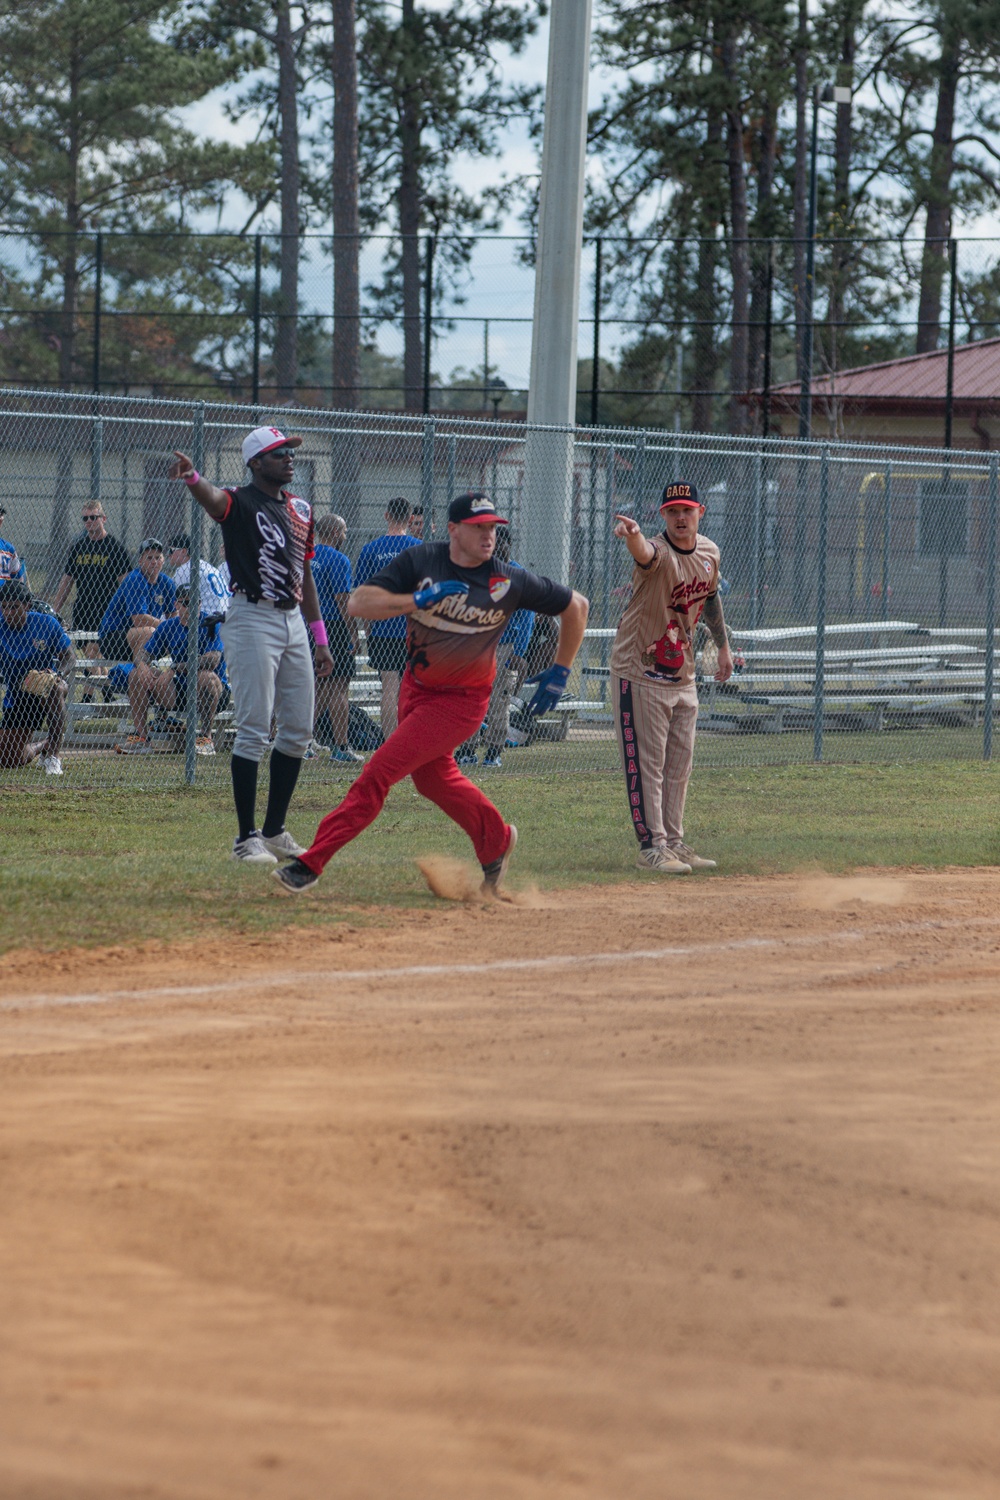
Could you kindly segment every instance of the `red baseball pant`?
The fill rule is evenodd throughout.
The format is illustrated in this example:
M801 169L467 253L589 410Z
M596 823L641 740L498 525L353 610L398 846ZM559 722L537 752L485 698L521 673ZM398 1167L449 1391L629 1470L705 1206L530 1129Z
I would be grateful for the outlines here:
M312 845L301 858L318 875L332 857L377 817L392 786L410 775L418 792L436 804L469 835L480 863L489 864L505 852L509 838L508 827L492 802L458 769L453 750L481 727L490 697L490 687L424 689L407 673L403 678L398 707L398 727L371 758L339 805L321 821Z

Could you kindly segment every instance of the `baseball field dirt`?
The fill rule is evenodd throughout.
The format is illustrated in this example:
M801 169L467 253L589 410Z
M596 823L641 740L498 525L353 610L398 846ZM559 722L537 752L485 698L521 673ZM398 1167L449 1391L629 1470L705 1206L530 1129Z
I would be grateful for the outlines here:
M517 903L372 913L316 937L301 906L287 904L294 940L7 955L0 967L0 1495L7 1500L708 1500L994 1500L1000 1485L1000 871L866 871L850 877L704 878L523 894Z

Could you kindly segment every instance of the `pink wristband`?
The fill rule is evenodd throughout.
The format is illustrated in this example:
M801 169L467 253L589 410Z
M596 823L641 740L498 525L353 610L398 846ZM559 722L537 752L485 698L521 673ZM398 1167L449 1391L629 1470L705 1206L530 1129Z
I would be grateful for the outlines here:
M183 476L183 482L189 486L193 486L199 482L201 476L197 470L193 470L191 474Z
M329 646L328 638L324 622L320 620L309 621L309 628L317 646Z

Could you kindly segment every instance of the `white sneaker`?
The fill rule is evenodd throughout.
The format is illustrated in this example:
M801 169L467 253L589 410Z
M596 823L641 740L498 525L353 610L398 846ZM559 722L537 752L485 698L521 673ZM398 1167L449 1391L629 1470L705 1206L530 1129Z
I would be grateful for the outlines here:
M259 835L264 846L275 856L279 858L291 858L300 856L306 852L305 848L299 845L287 831L283 829L279 834L271 837Z
M40 757L41 764L47 775L56 776L63 776L63 768L61 760L58 755L44 755Z
M689 865L692 870L717 868L717 862L712 859L701 857L687 845L682 842L668 846L668 852Z
M272 866L278 863L277 857L267 848L260 832L255 829L242 841L237 838L234 842L232 853L232 859L249 864Z
M652 846L646 849L641 849L637 857L636 864L639 869L659 874L673 874L682 875L692 873L692 866L675 855L674 851L664 846Z

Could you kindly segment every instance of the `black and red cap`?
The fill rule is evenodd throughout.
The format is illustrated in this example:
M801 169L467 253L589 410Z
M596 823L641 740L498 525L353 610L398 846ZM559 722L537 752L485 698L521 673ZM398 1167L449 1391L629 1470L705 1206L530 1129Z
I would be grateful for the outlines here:
M684 481L674 481L665 486L662 497L660 507L661 512L669 506L681 505L698 508L702 505L695 485Z
M459 496L450 503L448 514L448 523L463 524L487 524L508 525L507 521L496 513L494 505L484 492L470 492Z

